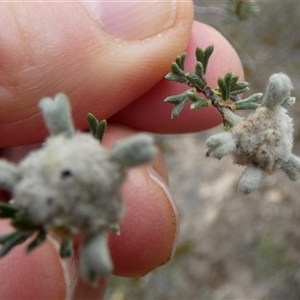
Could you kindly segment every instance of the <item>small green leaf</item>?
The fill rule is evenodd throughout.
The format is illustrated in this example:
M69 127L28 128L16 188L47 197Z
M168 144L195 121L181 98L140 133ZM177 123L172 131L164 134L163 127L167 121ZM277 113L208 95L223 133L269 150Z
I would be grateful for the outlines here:
M93 114L89 113L87 115L87 119L89 127L90 130L93 136L95 136L97 129L99 123L97 119Z
M168 97L163 101L175 104L175 106L172 111L171 116L171 118L174 118L178 116L181 112L183 108L188 101L187 93L188 93L194 90L195 89L190 89L178 95Z
M229 72L225 75L224 80L224 81L229 92L230 94L232 79L232 74L233 73ZM228 97L229 99L229 95L228 93Z
M240 101L245 103L250 102L256 102L261 98L263 94L261 93L256 93Z
M181 95L173 95L175 96L170 96L165 99L164 101L172 104L177 104L181 102L182 98L182 97L179 96Z
M170 103L174 104L178 104L185 101L187 98L187 93L195 91L193 90L195 89L190 89L186 91L185 91L182 93L181 94L167 97L164 101Z
M0 202L0 218L10 218L14 217L14 216L20 209L17 207L11 204L7 204L2 202Z
M196 64L195 71L196 75L198 75L202 81L204 85L203 89L207 84L206 79L205 80L204 70L203 66L201 62L197 62Z
M203 66L204 60L204 51L199 47L197 47L195 51L195 55L198 62L200 62Z
M28 253L30 252L40 245L45 241L47 235L47 231L43 229L42 228L34 240L26 247L26 252Z
M193 91L191 91L187 93L187 97L193 102L197 102L202 101L207 102L207 99L205 98L200 97Z
M185 72L181 69L177 63L173 62L171 65L171 69L172 73L173 73L180 76L185 76Z
M206 85L206 82L196 74L194 73L186 73L186 79L195 86L197 86L201 88L202 89L204 89Z
M87 118L90 129L91 132L94 137L101 142L105 133L107 127L107 123L106 120L103 120L99 122L98 120L93 114L89 113L88 112Z
M107 125L107 121L105 120L101 120L98 125L95 136L96 140L97 139L101 142L102 142L104 135L106 131Z
M3 244L10 240L13 236L14 238L15 232L10 233L1 235L0 236L0 244Z
M204 51L204 55L206 59L209 59L212 54L214 50L214 45L212 44L213 45L209 45Z
M172 111L171 116L172 119L178 116L179 116L179 115L182 111L184 107L188 101L188 99L187 97L185 101L180 103L176 105L175 106Z
M186 53L184 53L182 54L178 56L177 55L176 62L179 68L183 71L184 71L184 64L186 57Z
M119 224L113 224L109 226L109 229L114 233L117 235L120 235L121 231L120 233L120 228Z
M169 81L174 81L183 83L187 83L187 81L185 77L185 72L179 67L182 66L182 62L180 62L180 66L175 62L174 61L171 65L171 69L172 71L165 76L165 79Z
M242 99L237 95L232 95L232 92L230 95L230 99L234 102L241 101Z
M230 90L234 89L234 87L238 81L239 77L238 75L233 75L231 79L231 81Z
M224 79L223 78L219 78L218 80L218 84L221 94L222 99L225 101L229 99L229 91Z
M207 101L197 101L193 103L192 103L190 107L191 109L195 111L201 108L206 107L209 105Z
M238 101L234 103L234 106L236 110L246 110L255 109L260 105L254 102L256 102L262 97L262 93L256 93L245 99Z
M61 243L60 252L59 250L60 257L64 258L67 257L71 257L73 254L73 243L71 239L65 238L63 238Z
M0 257L2 257L6 255L12 248L24 242L29 236L29 235L23 232L17 231L11 235L11 238L6 241L2 246L1 250L0 251Z
M188 82L184 75L178 75L172 72L168 73L165 77L165 79L169 81L173 81L181 83L186 83Z
M212 45L208 46L204 51L204 62L203 60L204 73L206 73L208 63L209 59L212 54L214 50L214 46Z
M41 230L41 227L35 223L33 222L28 213L24 210L19 209L21 210L17 212L13 219L11 219L11 224L17 229L21 231L32 231Z
M238 90L235 90L230 92L230 97L232 95L236 95L247 92L249 89L247 86L246 88Z
M235 102L234 105L235 109L238 110L251 110L255 109L260 106L259 104L251 102Z
M210 157L210 156L212 149L208 149L206 153L205 154L206 157Z
M231 91L242 90L248 88L249 84L248 82L240 82L236 83L233 87L232 85Z

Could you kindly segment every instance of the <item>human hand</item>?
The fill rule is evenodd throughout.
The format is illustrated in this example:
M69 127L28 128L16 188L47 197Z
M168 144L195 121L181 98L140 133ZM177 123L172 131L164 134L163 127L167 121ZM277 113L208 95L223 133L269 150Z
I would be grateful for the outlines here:
M58 92L63 92L70 96L76 128L83 130L87 128L86 115L90 111L99 119L108 119L109 126L103 143L108 146L118 139L130 135L136 130L176 133L202 130L218 124L221 120L214 110L204 109L195 114L185 111L177 120L170 120L171 107L162 102L169 95L177 94L186 87L174 83L170 84L162 79L169 70L171 62L187 48L187 68L193 68L193 53L196 46L205 47L213 42L215 50L210 62L207 75L208 83L215 86L218 77L230 70L242 76L242 68L237 55L225 39L213 29L203 24L193 23L192 1L178 2L140 2L103 2L106 6L101 17L105 31L100 25L94 14L89 14L87 9L79 2L25 2L0 4L0 84L0 147L6 147L2 155L12 160L17 160L35 146L25 146L34 143L42 142L47 133L37 107L38 101L44 96L52 96ZM178 217L167 186L167 172L160 153L152 165L130 171L123 192L127 213L121 224L121 236L111 235L110 246L116 275L138 277L169 261L175 249L178 233ZM107 281L103 279L97 288L92 288L80 280L77 270L76 256L70 260L60 260L55 249L55 241L51 239L28 255L24 254L24 245L18 247L0 261L1 286L0 291L2 299L97 299L103 297ZM2 222L1 233L10 232L7 222Z

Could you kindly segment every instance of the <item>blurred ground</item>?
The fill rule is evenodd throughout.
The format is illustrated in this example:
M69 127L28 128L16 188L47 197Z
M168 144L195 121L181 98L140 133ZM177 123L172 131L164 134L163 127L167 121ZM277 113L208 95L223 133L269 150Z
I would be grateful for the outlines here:
M165 152L167 163L169 167L171 188L181 216L181 230L179 246L174 258L171 262L142 278L134 279L113 278L106 299L112 300L131 299L251 299L292 300L300 299L300 182L290 182L283 173L279 172L271 176L265 177L260 190L245 197L236 191L236 184L243 169L232 164L230 156L218 161L205 157L205 139L215 132L219 132L221 127L206 132L186 135L162 136L157 137ZM209 14L196 14L195 18L216 27L234 46L242 58L246 72L246 80L251 83L251 92L262 92L269 76L274 73L280 71L287 73L295 84L295 91L293 95L300 99L300 86L296 86L300 79L299 69L300 65L300 5L296 2L260 2L261 12L258 17L246 22L235 21ZM300 100L291 111L295 121L295 139L294 153L300 156ZM209 5L219 6L223 3L211 1ZM206 6L206 1L197 1L197 5Z

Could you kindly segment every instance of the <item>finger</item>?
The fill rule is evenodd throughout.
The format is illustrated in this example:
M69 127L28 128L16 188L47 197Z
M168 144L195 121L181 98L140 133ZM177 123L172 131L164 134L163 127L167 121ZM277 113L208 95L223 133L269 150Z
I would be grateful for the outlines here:
M167 174L161 153L150 166L131 170L122 191L126 207L126 215L120 226L121 230L121 236L111 235L110 240L110 249L115 268L114 274L124 276L140 276L167 262L171 258L176 246L178 234L178 218L175 207L170 195L166 184ZM76 256L73 260L59 259L57 252L58 245L52 239L28 255L24 254L24 244L12 250L8 255L0 260L0 275L7 277L4 285L7 295L15 299L25 294L30 299L63 299L67 296L76 299L98 299L102 297L107 283L103 278L96 290L82 281L78 272L78 264ZM104 141L105 146L110 147L116 140L127 137L133 133L131 130L118 126L109 125ZM20 148L6 154L13 159L20 159L26 152ZM0 225L1 233L6 233L12 230L5 224ZM28 279L21 282L24 275ZM18 291L14 288L17 281ZM48 276L44 285L44 276ZM0 295L2 290L0 285Z
M44 96L52 96L58 92L64 92L70 96L76 118L76 126L82 129L86 127L86 114L91 111L100 119L109 117L127 105L155 84L167 71L172 60L177 53L184 50L188 42L193 18L192 1L178 1L171 0L158 2L142 1L138 2L114 1L52 2L31 1L14 3L10 2L0 3L0 27L6 29L0 32L0 137L0 147L27 144L41 141L46 133L36 103Z
M165 183L162 179L152 168L144 170L135 170L129 172L128 181L123 190L126 212L124 219L120 224L121 235L110 234L110 245L111 253L114 264L114 274L119 276L132 277L138 277L143 276L154 269L168 262L172 257L176 248L178 238L179 228L178 217L175 206L170 196L169 191Z
M65 282L63 272L56 252L52 245L47 241L40 247L30 254L26 255L24 252L25 245L17 246L8 254L0 260L0 274L1 278L0 293L2 299L64 299L66 292ZM13 231L6 221L0 221L0 231L2 235Z
M111 253L114 264L114 274L119 276L134 277L142 276L170 260L175 250L178 237L178 218L176 208L166 183L168 180L165 166L161 152L156 158L152 165L147 167L134 169L129 172L128 178L122 190L125 203L126 211L124 218L120 225L121 236L110 234L110 245ZM131 130L123 127L111 125L105 136L104 144L110 147L115 140L127 137L133 133Z
M172 84L163 79L160 82L130 105L112 117L112 121L128 126L137 130L144 130L161 133L181 133L198 131L207 129L220 123L221 119L220 114L212 107L203 108L196 112L190 110L188 104L179 117L171 120L171 111L174 106L163 101L169 96L179 94L190 88L186 85L172 82ZM193 27L191 39L187 48L186 71L193 72L195 64L195 51L196 47L205 48L213 43L214 51L209 62L206 77L209 86L216 87L218 78L223 76L229 71L240 76L240 80L243 80L243 71L241 62L236 52L223 36L213 28L207 25L201 23L195 22Z
M60 259L58 255L58 243L52 238L48 238L44 243L29 254L25 254L25 248L28 242L14 248L4 257L0 259L0 270L1 282L0 289L1 299L34 299L38 300L51 299L103 299L107 284L107 279L101 278L97 287L93 288L82 281L79 277L76 259ZM0 234L6 234L15 230L9 226L7 221L0 221Z

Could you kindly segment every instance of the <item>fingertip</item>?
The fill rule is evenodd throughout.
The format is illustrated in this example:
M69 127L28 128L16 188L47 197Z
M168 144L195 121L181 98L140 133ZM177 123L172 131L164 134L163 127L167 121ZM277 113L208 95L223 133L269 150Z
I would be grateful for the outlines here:
M219 113L211 106L201 109L197 112L191 111L187 105L181 114L177 118L171 119L171 112L174 106L163 101L170 95L176 95L186 91L189 87L183 84L171 82L162 79L160 82L130 105L112 117L111 121L128 126L137 130L145 130L160 133L180 133L195 132L208 129L221 123L222 119ZM196 47L205 48L213 43L214 51L209 62L206 75L208 85L212 87L216 87L218 78L223 76L229 71L240 76L240 80L243 80L244 76L242 64L235 50L230 44L217 30L210 26L199 22L194 22L191 38L188 46L186 50L187 56L185 63L185 69L191 72L194 70L195 60L195 51Z
M56 3L52 1L26 1L18 4L10 3L1 3L0 16L0 22L7 30L0 34L1 49L0 62L0 81L4 82L1 88L0 111L0 143L2 147L9 147L41 142L45 137L47 133L36 103L44 96L53 96L59 92L63 92L70 96L76 127L82 129L87 129L86 114L91 111L99 118L107 118L115 113L133 101L156 83L168 69L168 65L177 51L183 51L188 42L193 19L193 2L189 1L169 1L172 7L172 2L177 2L177 10L174 24L147 38L127 41L117 38L105 31L99 23L92 19L82 4L77 1ZM151 13L155 16L160 14L159 7L153 1L145 4L152 6ZM139 3L130 3L130 8L139 7ZM148 27L142 23L144 18L139 18L141 22L140 27ZM127 31L135 31L136 28L127 28ZM111 14L118 17L114 10ZM161 19L163 25L167 20Z
M33 299L37 300L52 299L73 299L77 300L86 299L92 300L103 299L108 282L108 278L100 278L97 286L93 287L87 283L83 282L79 275L77 257L75 256L69 259L63 259L58 256L59 243L53 238L48 236L47 240L41 245L28 254L24 253L27 242L15 247L4 257L0 259L0 272L1 280L0 291L1 299ZM14 230L7 221L0 221L0 234L10 233Z
M175 204L172 198L167 184L168 176L162 154L158 150L158 155L152 163L145 167L134 168L128 172L128 177L122 188L123 201L125 202L125 216L120 225L121 234L119 236L113 233L110 234L109 243L112 258L114 265L114 275L128 277L134 277L143 276L157 267L165 263L171 258L176 247L179 231L179 225L177 212ZM125 138L133 134L133 130L119 125L109 124L103 143L106 147L111 147L116 140Z
M0 274L1 280L0 291L1 299L64 299L66 295L66 287L63 272L56 251L53 246L48 240L42 245L28 254L25 254L26 243L14 248L4 257L0 259ZM11 233L13 230L7 221L0 221L0 230L1 234Z
M149 172L144 169L136 169L129 172L128 180L123 189L124 200L126 205L126 213L124 219L120 225L121 232L120 236L113 234L110 235L109 243L114 264L114 275L128 277L136 277L143 276L157 267L163 265L172 257L177 241L179 228L178 227L178 217L174 206L164 187L153 180L153 176L158 178L153 169Z

